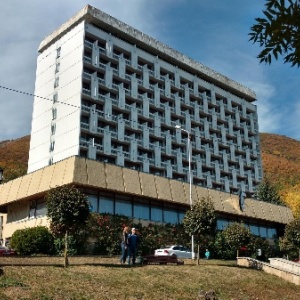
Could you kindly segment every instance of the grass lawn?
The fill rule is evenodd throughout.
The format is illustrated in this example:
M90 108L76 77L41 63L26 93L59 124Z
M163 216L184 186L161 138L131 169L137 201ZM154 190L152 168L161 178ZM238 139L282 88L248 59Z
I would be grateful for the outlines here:
M72 300L113 299L173 300L177 299L184 300L191 299L196 300L199 290L207 291L213 289L219 300L276 300L300 300L300 287L276 277L260 271L238 267L235 261L201 260L199 265L187 259L184 265L139 265L132 267L120 264L117 258L102 258L98 257L82 258L70 258L70 266L66 269L62 267L63 258L16 258L0 257L0 264L5 273L0 278L0 300L22 300L27 299L52 300L65 299Z

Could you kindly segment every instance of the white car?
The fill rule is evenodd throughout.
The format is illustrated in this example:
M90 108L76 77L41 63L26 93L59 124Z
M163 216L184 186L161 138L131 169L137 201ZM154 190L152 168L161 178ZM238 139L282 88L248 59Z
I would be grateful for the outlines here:
M155 256L172 256L176 255L178 259L179 258L192 258L192 254L191 250L186 247L179 245L173 245L171 246L167 246L166 248L156 249L154 253ZM194 258L195 256L195 252L193 256Z

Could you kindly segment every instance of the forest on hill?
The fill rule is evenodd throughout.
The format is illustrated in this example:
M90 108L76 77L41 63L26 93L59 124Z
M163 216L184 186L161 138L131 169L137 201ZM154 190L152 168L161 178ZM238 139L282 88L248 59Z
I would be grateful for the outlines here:
M264 178L268 180L272 185L277 186L281 190L285 190L291 186L295 186L300 184L300 141L284 136L274 134L264 133L260 134L261 149Z
M29 150L30 136L28 135L18 139L10 140L0 141L0 166L4 171L4 180L7 181L18 177L23 175L27 173L28 160L29 154Z
M300 141L284 136L266 133L260 133L261 150L264 178L268 180L273 185L277 187L280 191L284 191L289 188L300 184ZM13 140L0 141L0 166L4 171L5 180L7 181L20 176L26 174L29 152L30 135Z

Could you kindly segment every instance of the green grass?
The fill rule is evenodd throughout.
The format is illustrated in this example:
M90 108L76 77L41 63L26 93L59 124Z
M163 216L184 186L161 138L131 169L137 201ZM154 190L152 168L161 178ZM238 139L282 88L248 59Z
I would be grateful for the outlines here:
M199 290L207 291L213 289L216 293L219 300L273 300L298 300L300 296L300 287L276 277L263 272L246 268L238 267L234 261L230 262L214 260L201 260L199 266L187 259L184 265L150 265L130 267L126 265L120 265L117 258L93 258L70 258L70 267L65 269L61 266L51 266L51 258L43 264L43 258L35 258L31 265L17 265L17 260L10 262L10 266L4 266L4 275L0 277L0 299L7 300L25 299L36 300L65 300L119 299L168 300L177 299L184 300L191 299L196 300ZM0 258L0 264L9 262ZM22 260L22 263L30 264L30 261ZM37 267L36 262L42 264Z

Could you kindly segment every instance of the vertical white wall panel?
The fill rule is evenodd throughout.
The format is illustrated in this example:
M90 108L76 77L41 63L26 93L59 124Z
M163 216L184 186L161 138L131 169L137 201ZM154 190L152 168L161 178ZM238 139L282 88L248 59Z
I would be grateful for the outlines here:
M39 55L37 62L35 93L34 106L33 110L30 147L28 169L28 173L49 165L50 157L55 162L73 155L77 155L79 150L80 120L82 63L84 31L84 21L70 30L57 41L52 44ZM54 121L56 124L56 130L54 135L51 135L51 125ZM57 109L57 117L53 120L52 108ZM58 102L53 104L53 96L56 92L58 96ZM54 149L50 154L50 143L55 142ZM57 87L53 86L56 78L59 78L59 83ZM57 49L61 47L60 56L57 58ZM58 72L56 72L56 63L60 65Z

